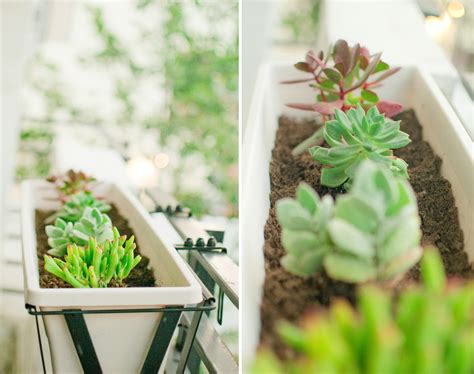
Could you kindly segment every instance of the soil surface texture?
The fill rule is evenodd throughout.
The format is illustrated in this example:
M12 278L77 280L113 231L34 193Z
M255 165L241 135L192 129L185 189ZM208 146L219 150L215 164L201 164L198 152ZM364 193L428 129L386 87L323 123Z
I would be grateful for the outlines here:
M37 247L38 263L40 278L40 287L45 288L72 288L71 285L56 277L45 270L43 257L49 249L47 241L48 238L45 232L45 226L44 222L46 218L52 215L55 211L46 211L36 210L35 218L37 241ZM135 242L137 246L135 250L135 255L139 254L143 257L138 265L131 271L129 276L123 282L123 284L114 283L113 280L108 287L153 287L157 286L153 271L149 266L149 258L141 254L139 244L136 237ZM107 214L110 218L113 224L117 228L121 235L127 235L127 238L133 234L128 222L120 213L114 205Z
M322 273L306 279L294 275L286 271L280 264L280 259L285 253L280 241L280 230L275 213L275 202L284 197L294 197L297 186L304 181L313 187L321 197L329 193L334 197L345 192L343 188L329 189L320 185L320 177L321 165L315 162L307 152L295 158L291 154L292 149L316 130L319 125L313 120L298 120L282 116L279 121L270 167L271 192L270 197L271 207L264 231L265 282L261 311L262 328L261 333L261 344L268 346L283 359L291 358L295 354L281 342L276 331L276 323L281 319L297 322L304 313L315 309L326 308L335 298L343 298L354 304L356 296L356 287L351 284L330 279L326 274ZM409 134L412 142L402 149L395 151L396 155L404 159L409 165L410 182L416 194L422 225L422 246L433 244L439 249L448 275L467 278L474 276L474 272L470 267L464 249L463 234L459 225L458 214L450 183L440 175L441 159L434 152L429 144L422 140L422 128L413 111L409 109L394 118L401 121L401 130ZM419 279L419 268L417 264L399 284L398 288Z

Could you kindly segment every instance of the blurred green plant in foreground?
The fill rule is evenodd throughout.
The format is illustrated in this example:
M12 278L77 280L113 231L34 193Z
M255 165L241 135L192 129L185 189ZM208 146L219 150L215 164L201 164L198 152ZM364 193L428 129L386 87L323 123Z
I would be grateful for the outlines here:
M88 124L107 134L111 144L124 158L130 158L133 150L141 147L132 141L126 132L133 128L138 129L144 139L153 137L157 151L164 151L178 155L171 159L166 173L172 175L171 193L184 199L179 203L197 209L193 212L196 216L216 212L229 216L237 216L238 180L237 170L238 154L238 3L162 2L155 0L142 0L135 3L132 17L124 29L131 29L130 36L114 30L110 15L101 4L85 5L95 36L90 48L76 56L82 74L93 76L101 75L110 79L111 90L105 106L115 110L103 111L104 103L99 104L90 99L86 104L75 101L77 91L67 92L71 77L61 76L61 62L43 57L40 49L38 58L33 63L32 71L39 68L41 75L30 74L30 84L44 104L46 118L35 118L54 137L54 124ZM17 179L38 176L43 177L49 173L51 145L52 139L48 139L49 151L41 164L29 164L21 160L17 169ZM31 142L31 135L24 133L22 143ZM25 121L26 131L32 125Z
M285 322L279 325L279 332L286 343L297 352L296 359L281 363L270 351L261 350L253 367L253 373L257 374L270 373L274 374L283 373L303 374L310 373L415 373L419 374L450 373L474 373L474 282L459 285L456 279L447 284L441 258L435 249L426 249L421 266L422 284L404 289L397 299L380 289L370 286L361 287L357 312L345 301L337 301L327 313L306 315L300 328Z

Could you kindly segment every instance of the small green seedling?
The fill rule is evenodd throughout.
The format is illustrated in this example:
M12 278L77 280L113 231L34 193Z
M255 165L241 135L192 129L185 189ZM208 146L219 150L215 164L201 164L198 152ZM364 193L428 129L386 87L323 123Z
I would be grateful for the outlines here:
M441 258L435 249L426 249L421 263L422 277L422 284L402 291L398 299L371 285L364 286L359 294L357 312L346 301L337 301L333 303L328 313L307 315L300 327L285 322L278 326L279 333L288 346L299 354L295 358L281 363L270 350L263 350L258 355L252 371L256 374L263 373L281 374L288 373L298 374L315 373L415 373L419 374L448 373L470 374L474 372L474 283L447 285Z
M141 260L141 256L134 256L134 251L136 247L133 235L127 241L125 236L120 236L116 228L114 228L114 240L107 240L102 244L98 244L94 237L89 238L88 245L84 247L71 244L67 246L67 254L62 262L62 260L45 255L44 258L46 270L57 277L77 288L101 288L106 287L113 279L119 283L122 283L124 279L128 277L131 271Z
M420 241L421 235L417 206L413 190L405 179L394 177L384 165L367 160L361 164L356 173L353 186L349 193L339 197L334 205L329 195L322 199L307 185L301 184L297 191L296 200L287 198L278 201L276 207L277 218L282 228L282 244L287 252L280 263L289 271L297 275L305 277L313 275L323 267L332 278L348 282L389 281L408 270L417 263L421 255Z
M368 159L386 165L397 176L408 178L407 163L403 160L394 156L392 150L404 147L410 143L409 135L400 130L400 121L387 120L374 106L366 112L360 106L356 109L351 109L346 113L336 109L334 120L326 122L324 133L324 137L330 148L316 146L310 149L311 156L317 161L329 167L323 168L321 176L321 184L328 187L337 187L343 185L348 189L352 183L355 171L362 161Z
M94 237L99 244L107 240L113 240L113 235L112 224L110 218L105 213L101 213L97 208L86 207L81 218L76 223L67 222L60 218L57 218L54 225L48 225L45 229L48 236L48 243L51 248L48 253L54 256L61 257L65 255L68 244L76 244L83 246L87 244L90 237Z

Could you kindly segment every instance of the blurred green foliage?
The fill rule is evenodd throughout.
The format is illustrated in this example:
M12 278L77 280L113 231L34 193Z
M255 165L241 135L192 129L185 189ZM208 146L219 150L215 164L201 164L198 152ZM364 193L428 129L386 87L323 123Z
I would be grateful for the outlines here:
M163 2L156 0L140 0L135 3L137 12L142 13L144 18L151 12L165 16L163 20L150 26L150 22L132 23L140 36L137 48L146 54L146 59L138 58L124 40L110 27L103 9L98 5L86 5L97 39L93 44L97 48L89 54L79 56L79 61L84 71L91 68L113 76L113 94L110 98L110 106L118 108L113 118L102 118L98 111L79 109L65 92L58 77L56 65L40 57L34 62L48 79L31 78L32 86L41 96L47 112L44 122L57 123L57 113L66 114L69 121L97 126L112 122L116 126L136 126L154 131L158 135L156 141L158 148L176 151L180 158L171 165L173 177L173 194L184 199L181 203L196 209L195 214L199 215L215 211L228 216L237 216L238 195L238 2ZM137 103L140 99L139 87L145 82L154 86L157 91L164 91L164 107L149 111L145 115L137 110ZM202 181L187 179L185 166L191 163L204 165L207 174ZM29 166L28 172L21 163L17 173L19 179L35 175L42 176L48 173L49 167L38 168ZM125 141L120 144L110 144L126 158L129 144ZM192 27L197 21L201 25L202 33ZM22 144L26 146L27 139L22 139Z
M421 265L422 284L404 289L396 297L385 291L368 284L360 289L357 312L346 301L335 302L327 313L314 313L305 317L300 328L288 323L280 324L279 330L285 342L298 353L294 359L282 363L270 351L264 350L258 356L252 372L256 374L265 373L279 374L334 373L349 374L354 373L393 374L402 373L435 374L451 373L466 374L472 373L474 369L474 283L461 284L457 281L451 284L447 283L440 254L432 249L426 249Z
M288 31L291 39L290 42L294 43L295 42L303 44L311 44L316 41L320 15L321 0L301 0L291 3L292 8L284 13L281 18L281 26Z

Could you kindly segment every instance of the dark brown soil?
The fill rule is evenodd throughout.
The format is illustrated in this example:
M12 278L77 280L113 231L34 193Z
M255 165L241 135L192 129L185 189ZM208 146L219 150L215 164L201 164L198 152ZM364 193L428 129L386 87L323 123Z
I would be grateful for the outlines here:
M356 289L354 285L332 280L323 273L304 279L289 273L280 266L280 259L285 253L280 241L280 228L276 219L274 207L276 201L284 197L294 197L295 191L300 182L304 181L309 184L322 196L329 193L334 197L344 192L343 189L328 189L319 184L321 165L314 162L308 152L296 158L291 155L291 150L319 127L313 120L298 121L281 116L277 133L270 166L271 189L270 198L271 206L264 233L265 241L264 247L265 271L264 293L261 308L261 343L270 347L282 358L289 358L294 354L281 343L275 330L275 323L282 319L296 322L307 310L327 307L333 299L341 297L355 303ZM474 275L463 249L464 245L462 232L459 225L457 210L449 181L443 178L440 173L441 160L433 151L428 143L422 140L422 129L413 111L409 110L399 115L397 119L402 119L401 129L411 135L412 143L395 153L409 163L410 182L417 196L423 231L422 245L433 244L439 248L448 274L464 277L470 277ZM417 265L406 276L401 285L419 279L419 269Z
M44 269L44 262L43 257L49 249L47 242L47 236L45 232L45 227L44 220L55 212L49 211L43 211L37 210L35 216L36 224L37 246L38 263L40 276L40 286L43 288L72 288L72 286L51 274ZM131 271L129 276L125 279L123 284L113 283L109 284L109 287L156 287L156 281L152 270L149 266L149 258L142 255L142 259L138 265ZM107 213L113 223L117 228L121 234L130 237L133 233L127 221L119 212L115 206L112 206L112 209ZM139 244L135 238L136 245L135 254L140 254Z

